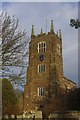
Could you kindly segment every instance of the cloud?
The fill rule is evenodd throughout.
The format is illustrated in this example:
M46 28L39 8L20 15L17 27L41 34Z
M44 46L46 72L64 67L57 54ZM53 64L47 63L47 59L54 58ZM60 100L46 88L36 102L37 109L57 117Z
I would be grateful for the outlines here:
M8 14L12 15L16 14L14 15L19 18L20 22L20 24L19 24L21 29L26 29L28 35L30 36L31 30L31 25L34 24L35 26L35 33L39 33L42 26L44 32L47 31L49 31L50 29L50 21L52 18L54 22L54 26L55 32L60 29L62 30L62 34L63 42L62 40L63 46L63 55L64 67L64 71L65 75L69 77L71 80L71 77L74 81L78 81L77 74L78 65L77 67L78 57L78 50L77 52L78 46L78 31L75 29L70 27L69 23L71 18L77 18L78 16L78 6L77 2L71 2L73 3L67 2L42 2L38 3L34 2L25 2L19 3L21 2L16 2L10 3L11 2L7 3L3 3L3 10L8 12ZM46 29L46 19L47 21L47 30ZM76 69L73 69L74 68Z
M63 57L64 55L63 59L64 67L64 72L65 76L69 77L71 79L75 82L78 83L78 48L77 44L75 45L70 46L72 47L66 48L63 52Z
M2 2L79 2L79 0L2 0Z
M2 3L0 3L0 15L2 12Z

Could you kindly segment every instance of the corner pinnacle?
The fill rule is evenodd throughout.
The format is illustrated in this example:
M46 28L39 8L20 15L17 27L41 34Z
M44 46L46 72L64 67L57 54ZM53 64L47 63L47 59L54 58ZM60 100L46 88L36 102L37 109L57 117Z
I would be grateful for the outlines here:
M59 38L62 39L62 34L60 29L59 32Z
M34 36L34 25L32 25L32 29L31 36Z
M41 35L43 32L41 27L41 29Z
M51 27L50 32L54 32L53 20L51 20Z

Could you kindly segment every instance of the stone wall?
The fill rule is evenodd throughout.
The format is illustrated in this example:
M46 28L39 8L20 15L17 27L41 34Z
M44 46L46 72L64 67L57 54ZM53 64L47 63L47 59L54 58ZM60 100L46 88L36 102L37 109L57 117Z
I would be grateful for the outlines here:
M74 120L72 119L76 120L80 120L80 111L57 111L53 112L53 113L49 115L49 120L54 119L52 120L57 119L57 120L60 119L58 120L63 119L61 120L66 119L70 120L68 119Z
M72 89L76 86L76 85L67 79L65 78L63 78L63 66L62 49L62 38L56 34L55 34L53 30L53 32L49 32L46 34L47 33L42 33L38 35L31 34L31 40L29 44L29 65L27 71L27 80L26 84L24 88L24 111L31 112L31 110L41 110L44 114L44 115L48 116L52 111L59 110L62 106L62 95L63 97L65 93L66 94L68 87L70 91ZM44 42L46 46L46 48L45 52L41 52L41 54L38 50L38 44L39 46L41 42ZM43 72L38 72L38 69L40 65L45 65L46 67L45 71ZM44 88L44 96L41 96L37 93L39 93L39 88ZM40 60L40 55L42 54L44 55L44 59L42 60ZM33 31L32 33L34 33Z

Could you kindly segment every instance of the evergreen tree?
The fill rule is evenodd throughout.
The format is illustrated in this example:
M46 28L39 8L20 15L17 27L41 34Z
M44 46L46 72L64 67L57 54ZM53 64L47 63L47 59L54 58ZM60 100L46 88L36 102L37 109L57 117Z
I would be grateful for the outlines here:
M5 114L10 115L15 114L16 111L17 113L18 106L17 105L18 99L13 88L12 83L11 85L10 81L7 80L9 79L3 78L2 81L2 115L7 115Z

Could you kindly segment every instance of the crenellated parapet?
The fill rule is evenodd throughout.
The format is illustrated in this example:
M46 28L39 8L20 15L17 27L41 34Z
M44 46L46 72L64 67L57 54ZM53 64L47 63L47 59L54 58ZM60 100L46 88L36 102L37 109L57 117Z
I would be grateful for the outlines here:
M51 24L50 31L48 33L44 32L43 32L42 27L39 35L38 33L38 35L36 34L35 33L34 25L32 25L31 38L34 39L38 37L46 35L51 35L49 34L54 35L58 37L58 39L62 40L62 35L61 30L57 31L57 33L54 32L54 29L53 20L51 20ZM59 34L58 35L58 33L59 33Z

